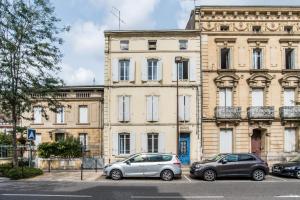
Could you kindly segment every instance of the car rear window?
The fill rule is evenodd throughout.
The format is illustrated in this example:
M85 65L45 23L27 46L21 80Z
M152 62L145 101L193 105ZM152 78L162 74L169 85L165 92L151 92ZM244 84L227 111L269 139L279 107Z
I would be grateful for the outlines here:
M239 161L251 161L256 160L253 156L245 154L246 155L239 155Z
M172 159L172 155L162 155L162 161L171 161Z

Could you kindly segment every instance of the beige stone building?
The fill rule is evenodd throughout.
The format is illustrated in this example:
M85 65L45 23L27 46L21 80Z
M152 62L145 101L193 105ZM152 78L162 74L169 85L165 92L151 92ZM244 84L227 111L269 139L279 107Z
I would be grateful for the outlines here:
M208 157L218 153L235 152L253 152L272 163L299 153L299 133L300 107L296 105L299 101L300 67L300 7L267 7L214 6L198 7L191 13L191 17L187 25L187 29L200 30L201 39L201 54L203 78L203 131L202 136L203 156Z
M188 30L177 30L161 31L105 31L105 75L104 134L103 140L104 144L104 154L106 163L126 157L131 154L142 152L159 152L178 153L180 158L185 165L192 161L199 160L201 152L199 148L200 138L199 124L200 120L200 43L198 31ZM179 119L180 133L177 132L177 89L176 85L177 81L177 74L179 80L178 115ZM179 62L175 62L175 57L180 57Z
M103 115L103 86L67 86L60 89L58 99L64 107L59 109L57 113L45 109L49 119L44 118L42 114L42 105L44 105L44 101L41 101L34 106L31 113L33 120L29 121L23 120L21 125L35 129L37 133L35 143L37 145L43 142L48 142L57 141L66 137L69 136L79 137L80 141L84 145L86 152L86 156L102 156L102 147Z

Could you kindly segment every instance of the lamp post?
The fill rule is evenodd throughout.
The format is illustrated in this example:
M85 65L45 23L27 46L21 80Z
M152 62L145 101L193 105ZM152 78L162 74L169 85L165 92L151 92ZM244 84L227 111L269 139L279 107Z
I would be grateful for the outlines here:
M176 146L177 154L179 154L179 88L178 84L179 74L179 63L183 62L182 61L182 57L180 56L176 56L175 59L176 66L177 70L176 68L177 73L176 74L176 113L177 117L176 124L176 140L177 148Z

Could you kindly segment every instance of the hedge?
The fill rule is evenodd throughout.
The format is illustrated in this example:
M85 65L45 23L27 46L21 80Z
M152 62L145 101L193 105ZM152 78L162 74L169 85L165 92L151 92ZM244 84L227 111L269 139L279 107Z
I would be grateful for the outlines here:
M25 178L31 178L36 176L44 174L43 173L43 171L41 169L35 168L24 167L22 173L22 168L20 167L16 168L12 168L8 170L5 171L4 176L14 180Z

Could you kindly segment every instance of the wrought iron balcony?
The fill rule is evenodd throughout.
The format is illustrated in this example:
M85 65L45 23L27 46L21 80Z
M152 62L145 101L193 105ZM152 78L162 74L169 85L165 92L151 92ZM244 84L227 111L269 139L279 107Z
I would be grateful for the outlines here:
M219 106L215 108L215 115L216 119L221 120L237 120L241 119L241 107L231 107Z
M300 120L300 106L284 106L279 109L280 113L280 117L284 120Z
M274 119L274 107L272 106L253 106L248 108L248 118L254 120L270 120Z

